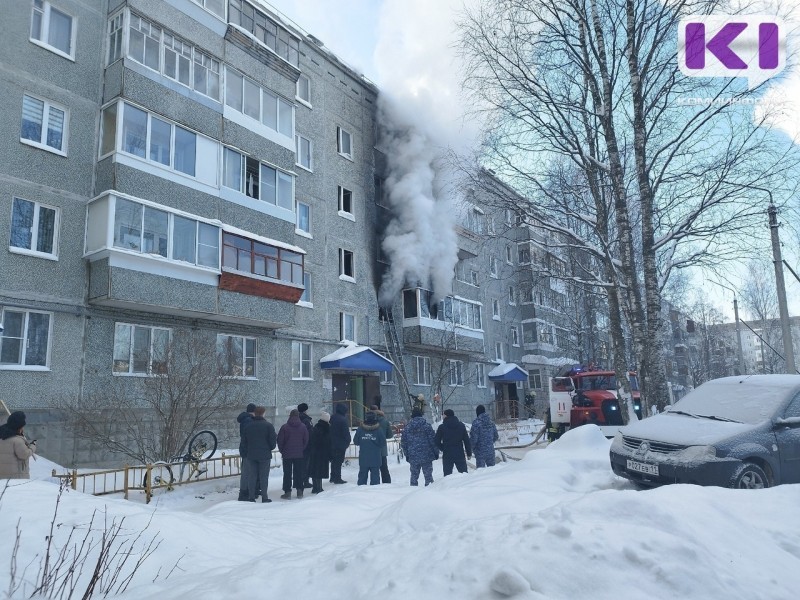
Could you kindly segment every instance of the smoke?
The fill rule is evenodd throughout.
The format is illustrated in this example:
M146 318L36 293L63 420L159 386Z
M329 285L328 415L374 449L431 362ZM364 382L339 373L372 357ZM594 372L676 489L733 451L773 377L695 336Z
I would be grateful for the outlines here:
M458 211L458 177L446 159L448 153L465 153L474 145L479 124L465 121L465 111L460 93L459 66L455 56L456 21L464 3L451 0L385 0L382 6L377 47L374 55L381 90L378 115L381 133L379 148L387 155L388 173L385 190L395 217L386 229L382 247L391 267L384 276L379 294L380 305L390 306L405 285L420 285L432 289L435 300L449 294L458 257L458 243L455 229Z

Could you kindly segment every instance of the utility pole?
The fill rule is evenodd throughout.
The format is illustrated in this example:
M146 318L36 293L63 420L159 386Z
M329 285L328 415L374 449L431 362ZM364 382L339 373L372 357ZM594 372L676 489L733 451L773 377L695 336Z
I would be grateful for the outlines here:
M796 371L787 302L786 298L785 285L778 229L777 210L774 204L770 203L768 210L770 228L776 281L776 286L784 348L785 368L785 373L795 373Z
M735 328L737 340L737 352L739 375L745 375L743 352L742 342L739 319L738 306L736 295L734 293L733 301L735 320Z

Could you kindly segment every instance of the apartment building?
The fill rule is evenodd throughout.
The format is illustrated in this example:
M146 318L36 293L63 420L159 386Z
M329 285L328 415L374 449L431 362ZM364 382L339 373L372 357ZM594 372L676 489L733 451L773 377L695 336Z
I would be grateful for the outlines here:
M381 248L382 230L393 216L385 197L386 148L376 149L376 86L342 62L319 41L257 0L22 0L6 14L0 48L0 99L7 112L0 126L0 228L10 241L0 249L0 307L4 329L0 342L0 396L11 409L24 409L41 453L64 464L104 464L124 459L72 434L61 406L74 400L90 404L115 394L133 411L142 411L141 397L188 365L201 394L223 386L231 411L213 425L223 447L235 447L239 436L233 417L247 401L265 405L277 424L301 401L314 412L346 401L356 422L375 401L396 421L407 416L410 394L454 408L464 420L472 417L475 404L486 403L498 417L516 417L524 394L533 389L543 409L547 377L564 363L603 356L591 344L580 350L581 335L567 317L576 297L563 283L567 261L555 240L473 194L459 200L458 260L451 289L434 297L428 281L408 282L391 307L378 308L377 293L387 263Z

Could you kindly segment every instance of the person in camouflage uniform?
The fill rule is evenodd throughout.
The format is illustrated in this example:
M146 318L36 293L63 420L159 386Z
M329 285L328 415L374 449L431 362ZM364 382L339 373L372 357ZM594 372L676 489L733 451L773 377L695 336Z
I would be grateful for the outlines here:
M424 419L422 410L415 408L412 412L412 417L403 430L401 440L401 447L407 461L410 465L410 485L417 486L420 470L422 470L426 486L433 482L433 461L439 458L439 453L434 440L435 436L432 426Z
M487 413L483 405L476 406L476 418L472 423L470 433L470 439L474 456L476 461L476 468L480 468L495 465L495 455L494 442L498 441L499 437L496 427Z

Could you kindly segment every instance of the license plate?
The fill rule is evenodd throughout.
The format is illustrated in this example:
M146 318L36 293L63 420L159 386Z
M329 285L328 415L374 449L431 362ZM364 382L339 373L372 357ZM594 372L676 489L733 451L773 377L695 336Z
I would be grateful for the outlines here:
M638 462L630 460L627 460L627 470L635 471L650 475L659 476L659 469L658 465L652 465Z

